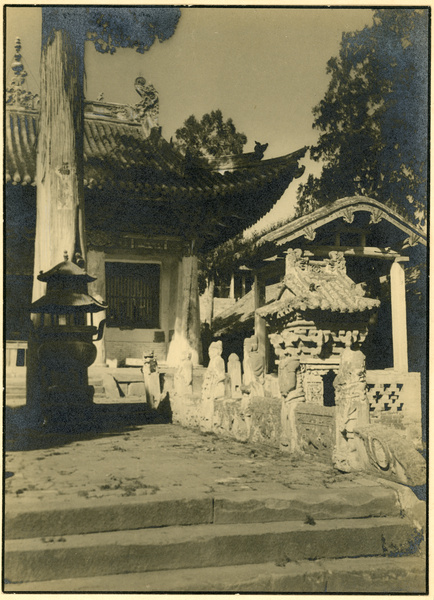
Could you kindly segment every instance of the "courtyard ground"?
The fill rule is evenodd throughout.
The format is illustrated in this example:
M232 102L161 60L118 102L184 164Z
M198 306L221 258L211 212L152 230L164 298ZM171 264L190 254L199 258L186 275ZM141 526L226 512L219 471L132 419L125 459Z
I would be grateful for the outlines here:
M336 590L346 589L349 573L355 574L354 589L421 591L424 585L423 558L408 556L398 560L380 544L407 544L414 528L400 518L403 510L423 514L423 507L410 507L399 486L361 473L344 474L334 469L327 456L308 454L293 456L259 444L247 444L171 424L153 413L142 403L94 405L87 421L54 429L32 420L31 413L22 403L6 407L5 466L5 512L9 567L13 583L5 581L5 591L148 591L198 590L314 591L331 584L330 573L343 568L334 585ZM349 548L353 539L365 555L384 554L382 558L355 559L291 562L279 550L280 541L272 542L270 558L261 559L262 545L248 547L258 558L244 561L268 565L226 566L243 562L236 554L238 546L229 542L221 556L216 549L213 531L248 536L259 535L257 529L266 528L265 536L288 536L288 543L295 539L292 528L307 536L293 552L323 552L318 556L356 556ZM133 554L125 549L128 559L139 561L127 576L111 574L126 572L110 566L106 553L133 543L133 530L148 527L146 536L141 535L139 544L149 544L149 557L160 557L156 573L137 574L146 562L136 548ZM197 544L210 544L208 550L189 561L185 557L192 548L189 536L178 542L180 551L175 553L171 570L161 575L166 555L159 536L163 530L194 535ZM86 540L98 535L90 562L84 562ZM60 569L49 564L58 555ZM311 569L315 569L314 583L308 583ZM82 559L72 560L76 552L84 552ZM368 549L374 543L375 553Z

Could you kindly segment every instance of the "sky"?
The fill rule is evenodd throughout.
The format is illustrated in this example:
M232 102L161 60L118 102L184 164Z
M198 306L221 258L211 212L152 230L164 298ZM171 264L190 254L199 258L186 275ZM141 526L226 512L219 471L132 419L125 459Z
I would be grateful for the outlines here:
M158 90L160 102L160 121L163 136L168 140L192 113L198 118L212 110L221 109L225 119L232 118L237 130L247 135L248 142L243 151L253 151L255 141L269 144L264 159L291 153L302 147L315 144L319 133L312 129L312 109L324 96L329 80L326 70L327 61L338 54L342 32L359 30L372 23L373 10L366 8L287 8L183 7L175 34L163 43L156 42L143 56L132 49L118 49L114 55L99 54L90 43L86 44L85 60L86 76L85 98L95 100L102 91L106 102L134 104L140 100L134 88L135 77L142 76ZM10 65L13 59L15 37L21 37L23 61L28 72L28 89L38 92L41 39L41 8L17 7L6 8L6 84L10 78ZM320 174L320 166L307 158L300 162L307 167L302 178L294 181L273 209L254 228L259 230L293 214L298 184L306 180L309 173Z

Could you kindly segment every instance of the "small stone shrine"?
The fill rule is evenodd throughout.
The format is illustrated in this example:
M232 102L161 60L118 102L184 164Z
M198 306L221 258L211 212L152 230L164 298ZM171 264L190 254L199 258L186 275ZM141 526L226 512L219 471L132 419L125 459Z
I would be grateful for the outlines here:
M336 374L348 333L361 345L364 341L368 332L369 321L379 305L379 300L367 298L361 284L356 285L347 275L344 254L337 252L330 252L330 257L323 260L312 260L304 257L300 249L289 249L286 255L286 271L277 300L257 310L258 314L266 319L270 330L270 340L279 359L279 383L286 389L289 383L284 380L289 377L283 370L295 373L295 364L292 360L298 360L300 371L299 383L308 402L320 405L327 404L334 405L333 399L325 398L324 377L331 372Z

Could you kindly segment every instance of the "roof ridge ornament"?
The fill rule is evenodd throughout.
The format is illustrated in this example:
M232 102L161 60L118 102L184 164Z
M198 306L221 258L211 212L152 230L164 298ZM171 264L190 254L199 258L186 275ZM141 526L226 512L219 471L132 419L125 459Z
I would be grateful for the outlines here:
M142 124L144 131L148 135L153 128L159 127L159 99L158 92L152 84L147 84L146 79L140 76L135 79L134 86L137 92L141 98L140 102L133 106L133 109L138 119Z
M118 121L128 121L134 123L141 124L143 132L145 137L149 137L154 129L156 131L161 129L159 125L159 99L158 92L152 84L148 84L143 76L138 76L134 82L134 87L142 100L134 105L106 102L104 98L104 92L100 92L96 101L85 101L85 114L92 117L114 119Z
M37 108L39 104L39 98L38 94L34 94L24 89L27 83L27 73L22 62L22 56L21 51L22 47L21 40L18 36L15 42L15 51L14 60L11 65L13 76L10 84L6 89L6 105L16 107L31 109Z

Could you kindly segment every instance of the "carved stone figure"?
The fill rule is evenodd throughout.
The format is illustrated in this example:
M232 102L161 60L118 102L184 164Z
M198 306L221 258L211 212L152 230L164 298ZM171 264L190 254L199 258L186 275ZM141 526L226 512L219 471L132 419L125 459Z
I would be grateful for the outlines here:
M143 365L142 369L147 403L153 408L157 408L160 402L161 398L160 378L159 373L158 364L153 351L143 356Z
M300 366L300 359L289 356L284 356L279 360L278 377L280 393L285 397L287 397L289 393L295 390L297 386L297 371Z
M333 455L333 462L338 469L345 472L363 469L363 459L357 451L357 445L355 439L355 429L369 424L369 404L366 389L366 374L364 354L359 350L352 349L353 337L349 331L346 337L346 346L341 356L339 370L334 382L336 410L336 443Z
M157 91L152 84L147 84L145 79L142 77L137 77L134 83L135 89L142 99L139 103L134 106L135 111L139 118L149 132L154 127L158 127L159 115L159 99Z
M206 372L204 378L202 389L202 397L206 400L218 399L224 397L225 393L225 364L223 358L221 357L222 351L222 341L217 341L210 344L209 351L210 361Z
M181 361L178 366L175 373L174 380L175 392L180 395L192 395L193 391L193 363L191 357L191 352L187 351L183 353Z
M241 371L241 366L239 358L234 352L229 356L228 363L228 373L230 377L231 393L231 398L238 398L242 396L241 389L242 382Z
M265 363L265 358L263 354L259 349L257 336L253 335L252 337L245 340L244 343L244 356L243 365L244 371L242 391L245 393L250 393L257 396L264 396Z
M305 398L302 385L300 379L300 359L285 354L282 348L278 353L279 357L278 380L280 393L282 397L281 414L281 426L280 447L283 452L300 452L299 436L298 436L295 412L300 402L305 402Z

